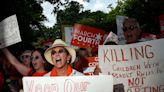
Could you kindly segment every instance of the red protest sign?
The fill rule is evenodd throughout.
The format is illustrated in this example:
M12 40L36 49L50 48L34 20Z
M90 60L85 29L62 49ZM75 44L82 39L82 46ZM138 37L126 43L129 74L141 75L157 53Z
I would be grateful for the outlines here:
M80 48L84 48L89 47L95 49L93 50L98 49L98 45L104 44L103 43L105 39L108 34L108 32L103 31L103 30L92 27L87 26L79 24L75 24L73 28L73 32L72 36L73 36L71 43L72 45L82 47Z
M93 73L95 69L98 64L98 57L88 57L86 58L88 62L88 67L86 67L83 69L83 73L86 75L95 75Z

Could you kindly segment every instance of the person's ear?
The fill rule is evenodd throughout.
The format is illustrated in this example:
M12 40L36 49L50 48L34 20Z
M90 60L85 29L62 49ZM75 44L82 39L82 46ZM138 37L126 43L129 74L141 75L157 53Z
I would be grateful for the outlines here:
M67 63L70 63L71 59L71 55L68 55L67 58Z

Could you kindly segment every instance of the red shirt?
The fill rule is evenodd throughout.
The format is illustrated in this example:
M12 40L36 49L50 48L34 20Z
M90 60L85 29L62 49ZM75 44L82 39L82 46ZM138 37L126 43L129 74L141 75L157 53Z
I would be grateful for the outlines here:
M45 71L41 73L37 72L33 73L32 76L42 76L46 74L47 73L49 72L47 71Z
M0 90L2 90L4 83L4 77L3 73L0 72Z
M56 67L54 67L51 72L50 76L57 76L57 72ZM67 76L69 76L72 72L72 68L69 64L67 70Z

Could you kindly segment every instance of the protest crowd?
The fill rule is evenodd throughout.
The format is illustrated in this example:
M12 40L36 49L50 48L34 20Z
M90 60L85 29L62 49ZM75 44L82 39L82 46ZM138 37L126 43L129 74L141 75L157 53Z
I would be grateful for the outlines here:
M119 83L119 82L112 84L113 88L113 92L164 92L164 82L162 82L158 88L151 89L144 87L144 85L148 86L149 85L144 84L146 79L147 78L142 78L141 85L137 82L136 86L141 86L135 89L135 83L129 78L133 78L134 75L131 71L137 70L137 78L141 73L141 77L146 77L150 75L150 71L147 75L138 71L143 68L138 63L134 64L130 61L131 67L124 67L119 64L115 64L118 62L128 62L129 58L125 54L132 55L130 60L134 60L149 59L151 64L151 59L156 56L152 49L154 45L149 44L143 46L139 43L148 44L142 42L150 42L156 40L162 40L163 43L163 39L159 36L151 34L145 36L141 29L139 24L136 19L132 18L125 17L122 23L122 34L125 38L124 40L124 44L119 44L119 36L112 32L108 33L101 30L99 30L96 32L91 31L83 30L89 33L86 35L79 29L75 29L79 32L73 32L73 36L70 42L73 45L79 47L77 48L72 46L66 43L66 39L58 38L52 42L51 46L44 48L37 48L31 44L27 44L23 43L18 46L16 50L12 50L10 46L14 44L7 46L1 47L0 54L0 92L20 92L24 91L23 88L22 78L31 76L32 77L39 77L74 76L92 76L111 75L117 78L127 78L129 83ZM109 61L113 65L108 67L112 68L116 71L120 71L124 72L126 71L129 73L123 74L111 71L107 73L103 71L108 68L101 63ZM161 62L161 66L157 63L150 67L155 67L156 65L159 69L164 65ZM116 51L120 49L122 57L120 60L120 55L118 51ZM127 46L125 50L121 46ZM159 90L157 91L147 91L149 90ZM75 27L80 25L81 24L76 24ZM162 69L160 74L163 75ZM127 85L131 87L132 88L127 88ZM115 46L120 46L116 49ZM107 38L102 39L100 38L106 37ZM138 49L140 45L142 48ZM138 78L134 81L140 80ZM103 85L109 85L108 83ZM128 48L130 48L128 53ZM82 90L78 92L83 92ZM16 42L15 44L20 42ZM132 53L135 52L135 54ZM102 61L104 62L99 62Z

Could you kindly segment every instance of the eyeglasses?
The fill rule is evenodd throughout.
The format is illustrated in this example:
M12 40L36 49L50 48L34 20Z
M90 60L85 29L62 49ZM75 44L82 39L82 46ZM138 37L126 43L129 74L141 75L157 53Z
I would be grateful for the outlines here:
M123 31L125 32L129 30L134 30L134 29L139 27L135 26L132 26L132 25L128 27L123 27Z
M63 49L61 49L57 52L53 50L51 51L51 55L56 55L58 53L59 54L63 54L67 52Z
M21 62L22 61L25 59L30 59L30 55L21 55L20 58Z
M34 56L36 57L31 56L31 61L34 61L39 59L39 56Z

